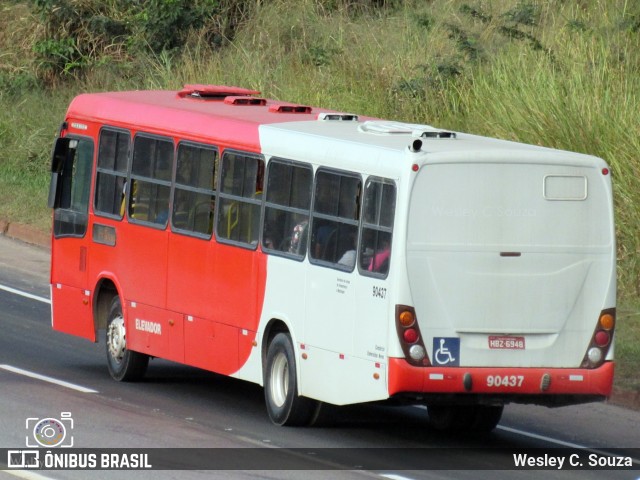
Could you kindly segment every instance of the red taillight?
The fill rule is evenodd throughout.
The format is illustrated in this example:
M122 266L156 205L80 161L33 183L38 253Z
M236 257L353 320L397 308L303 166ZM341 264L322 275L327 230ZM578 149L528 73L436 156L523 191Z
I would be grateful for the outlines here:
M403 334L403 337L406 342L409 343L413 344L414 343L418 340L419 336L417 332L414 328L410 328L406 330L405 330Z
M608 345L610 341L610 336L608 332L601 330L596 333L594 337L595 343L598 347L604 347Z
M429 366L430 363L420 332L419 324L416 317L415 308L404 305L396 305L396 328L401 347L407 362L415 366Z
M599 368L605 361L611 345L615 328L615 322L616 310L614 308L603 310L601 313L590 343L581 365L582 368Z

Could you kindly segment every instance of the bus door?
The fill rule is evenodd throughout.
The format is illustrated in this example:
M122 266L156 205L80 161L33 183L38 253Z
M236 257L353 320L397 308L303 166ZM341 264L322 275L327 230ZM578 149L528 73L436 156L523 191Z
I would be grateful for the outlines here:
M51 289L53 310L52 315L53 329L87 338L95 341L95 331L92 320L90 293L86 288L87 275L88 209L94 151L92 138L68 136L57 139L52 157L49 205L53 210L53 227Z
M261 156L246 152L238 152L227 149L221 157L215 231L218 242L212 245L214 250L211 258L215 266L215 275L206 281L207 290L214 293L206 307L206 313L212 323L206 326L209 348L204 359L212 370L225 374L232 374L244 364L249 356L257 331L264 295L266 268L266 257L257 251L259 234L262 196L265 166ZM193 329L197 340L202 340L201 330Z
M301 389L304 395L335 403L345 396L345 385L339 380L349 367L348 359L354 354L354 328L357 311L356 302L357 277L356 270L356 252L358 239L361 184L360 176L352 173L320 169L316 175L312 214L309 258L312 264L307 277L307 302L304 335L305 348L309 348L309 361L302 364ZM321 370L316 371L315 365Z
M174 233L169 238L167 285L167 310L182 313L184 325L184 363L210 370L217 370L214 356L220 353L220 348L232 348L233 342L215 344L221 338L225 338L224 327L216 328L211 317L219 304L218 293L212 282L216 275L215 244L212 240L216 197L216 177L219 156L216 148L205 145L182 141L178 146L176 159L175 186L172 204L171 228Z

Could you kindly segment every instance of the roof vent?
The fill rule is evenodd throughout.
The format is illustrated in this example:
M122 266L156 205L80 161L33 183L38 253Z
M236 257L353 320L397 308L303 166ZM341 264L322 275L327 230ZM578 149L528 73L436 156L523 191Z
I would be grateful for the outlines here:
M259 91L252 90L238 87L214 85L192 84L184 85L183 89L177 92L178 96L183 98L186 97L208 99L223 99L229 96L239 96L260 95Z
M327 113L326 112L318 114L318 120L323 121L358 121L359 117L355 114L343 113Z
M454 132L438 130L433 127L428 125L412 124L398 122L380 121L368 121L359 126L360 132L382 135L409 135L414 137L431 138L454 138L457 136Z
M307 114L312 112L312 108L308 106L291 104L273 104L269 106L269 112L276 113L305 113Z
M237 105L244 105L263 106L267 104L266 99L262 98L243 96L228 96L224 98L224 104Z
M455 132L447 131L424 131L426 132L422 132L421 137L430 138L456 138L456 134Z

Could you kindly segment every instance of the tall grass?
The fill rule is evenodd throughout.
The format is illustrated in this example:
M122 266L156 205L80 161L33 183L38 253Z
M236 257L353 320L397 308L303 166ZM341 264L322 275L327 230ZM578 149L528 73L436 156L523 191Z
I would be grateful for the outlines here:
M640 295L640 184L640 129L640 34L640 6L627 0L589 2L556 0L542 1L418 0L377 2L365 0L246 1L243 25L234 31L233 41L212 44L205 31L192 31L184 48L122 59L120 55L95 62L76 82L68 79L53 90L40 90L29 83L24 90L14 72L29 69L24 46L34 35L12 16L13 30L0 20L0 37L11 31L23 32L22 42L12 36L10 44L21 47L0 52L0 81L7 87L0 90L0 216L33 222L47 228L49 215L45 207L47 167L50 143L70 97L83 91L159 88L178 88L185 83L210 83L233 84L261 90L265 96L363 114L422 123L601 156L611 165L614 179L618 241L620 291L627 297ZM23 5L0 0L3 9L27 17Z

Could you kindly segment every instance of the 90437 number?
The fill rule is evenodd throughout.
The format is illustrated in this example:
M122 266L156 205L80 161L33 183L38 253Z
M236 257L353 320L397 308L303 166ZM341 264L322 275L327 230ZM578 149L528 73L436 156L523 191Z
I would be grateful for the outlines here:
M487 386L496 388L501 387L521 387L524 381L524 376L520 375L488 375L487 378Z

